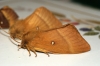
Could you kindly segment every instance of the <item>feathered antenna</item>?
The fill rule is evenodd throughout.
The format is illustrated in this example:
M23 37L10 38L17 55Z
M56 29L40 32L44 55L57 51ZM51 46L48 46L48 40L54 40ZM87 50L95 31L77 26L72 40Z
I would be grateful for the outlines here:
M14 43L11 39L13 38L9 37L8 37L11 42L15 45L18 46L18 44Z
M11 39L12 39L18 43L20 43L9 36L7 35L6 35L0 31L1 34L9 38L9 39L14 45L18 46L18 45L14 43Z
M13 38L9 37L8 37L11 42L15 45L18 46L18 52L20 48L21 50L21 45L20 46L21 43L20 41L20 44L17 44L12 41L12 39L15 41Z
M9 36L5 34L0 31L1 34L7 37L9 37ZM0 27L1 29L1 25Z
M0 25L0 29L4 32L7 34L5 34L0 31L1 34L7 37L10 37L10 36L5 35L10 33L6 32ZM18 43L21 43L19 42L11 37L14 41ZM3 24L2 20L0 23Z

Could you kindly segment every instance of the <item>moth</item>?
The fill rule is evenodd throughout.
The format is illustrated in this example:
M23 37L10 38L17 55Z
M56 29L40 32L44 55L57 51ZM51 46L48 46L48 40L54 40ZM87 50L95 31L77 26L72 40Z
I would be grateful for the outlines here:
M43 31L39 31L41 32L36 33L36 35L32 35L34 34L31 32L29 34L25 34L22 39L22 41L20 47L24 49L27 49L29 53L29 55L31 55L30 52L31 51L35 53L35 56L37 56L36 51L42 52L48 55L49 57L49 53L56 54L76 54L86 52L90 50L91 49L90 46L86 40L82 37L78 31L73 25L69 24L65 25L65 26L54 29ZM32 38L30 39L29 37L31 36Z
M33 51L35 53L36 57L37 55L36 51L39 51L45 53L49 56L49 52L50 53L56 54L54 53L63 54L73 54L85 52L90 50L90 46L85 40L79 33L76 28L72 25L68 24L69 25L62 26L61 22L47 9L45 7L42 7L38 8L30 15L24 19L20 20L18 19L12 20L12 18L9 18L10 21L11 19L11 23L12 23L9 29L10 35L13 39L17 38L22 40L20 45L18 45L20 48L27 49L29 53L29 56L30 54L31 56L30 51Z
M34 28L39 26L39 30L43 31L48 30L54 28L61 27L62 25L62 23L51 13L53 12L50 12L47 8L43 7L40 7L36 9L33 13L24 19L18 19L17 15L13 12L12 13L11 8L10 10L8 6L2 8L2 12L3 12L10 23L9 33L10 35L13 39L17 38L18 39L22 39L22 36L27 33L31 31L35 32ZM8 17L9 15L10 17ZM11 13L11 16L10 15Z

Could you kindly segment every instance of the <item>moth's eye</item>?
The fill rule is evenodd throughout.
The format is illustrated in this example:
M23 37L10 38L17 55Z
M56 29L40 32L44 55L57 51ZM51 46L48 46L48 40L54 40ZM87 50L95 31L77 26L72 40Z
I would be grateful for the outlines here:
M51 41L51 44L54 45L56 43L53 41Z
M2 20L0 23L1 24L3 24Z

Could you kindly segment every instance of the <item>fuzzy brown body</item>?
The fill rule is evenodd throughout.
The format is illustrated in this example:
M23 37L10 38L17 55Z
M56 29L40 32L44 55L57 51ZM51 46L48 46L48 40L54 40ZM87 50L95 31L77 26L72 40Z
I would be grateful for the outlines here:
M90 50L90 45L86 42L84 38L82 38L82 37L77 30L73 25L67 24L69 25L64 26L60 28L49 30L48 31L40 32L34 37L32 38L34 39L29 40L24 38L22 41L23 41L22 43L22 47L25 47L29 49L29 50L34 52L35 51L33 50L42 52L47 53L52 53L56 54L54 53L65 54L74 54L86 52ZM27 35L26 36L27 38Z

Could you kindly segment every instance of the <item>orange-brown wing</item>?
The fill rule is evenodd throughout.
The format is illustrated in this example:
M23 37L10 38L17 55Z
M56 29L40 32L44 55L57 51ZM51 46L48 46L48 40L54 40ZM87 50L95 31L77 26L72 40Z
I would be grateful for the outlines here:
M39 33L31 42L30 41L28 45L32 48L29 49L33 48L38 51L44 52L57 53L63 54L72 53L72 54L76 53L80 53L85 52L90 50L90 45L86 42L84 38L82 38L82 37L74 26L69 24L70 25L67 25L63 27L56 29L45 32L43 32Z
M0 9L0 27L3 28L9 28L9 22L8 21L1 11Z
M10 27L15 23L18 18L18 15L17 14L13 9L8 6L3 6L5 7L1 8L1 11L6 18L9 22Z
M36 9L33 13L25 19L25 22L26 22L27 26L25 30L29 30L30 29L32 31L32 30L34 27L39 27L40 28L40 30L48 30L53 28L58 28L58 27L61 27L62 25L60 21L46 8L45 7L40 7ZM30 28L31 28L31 29Z

